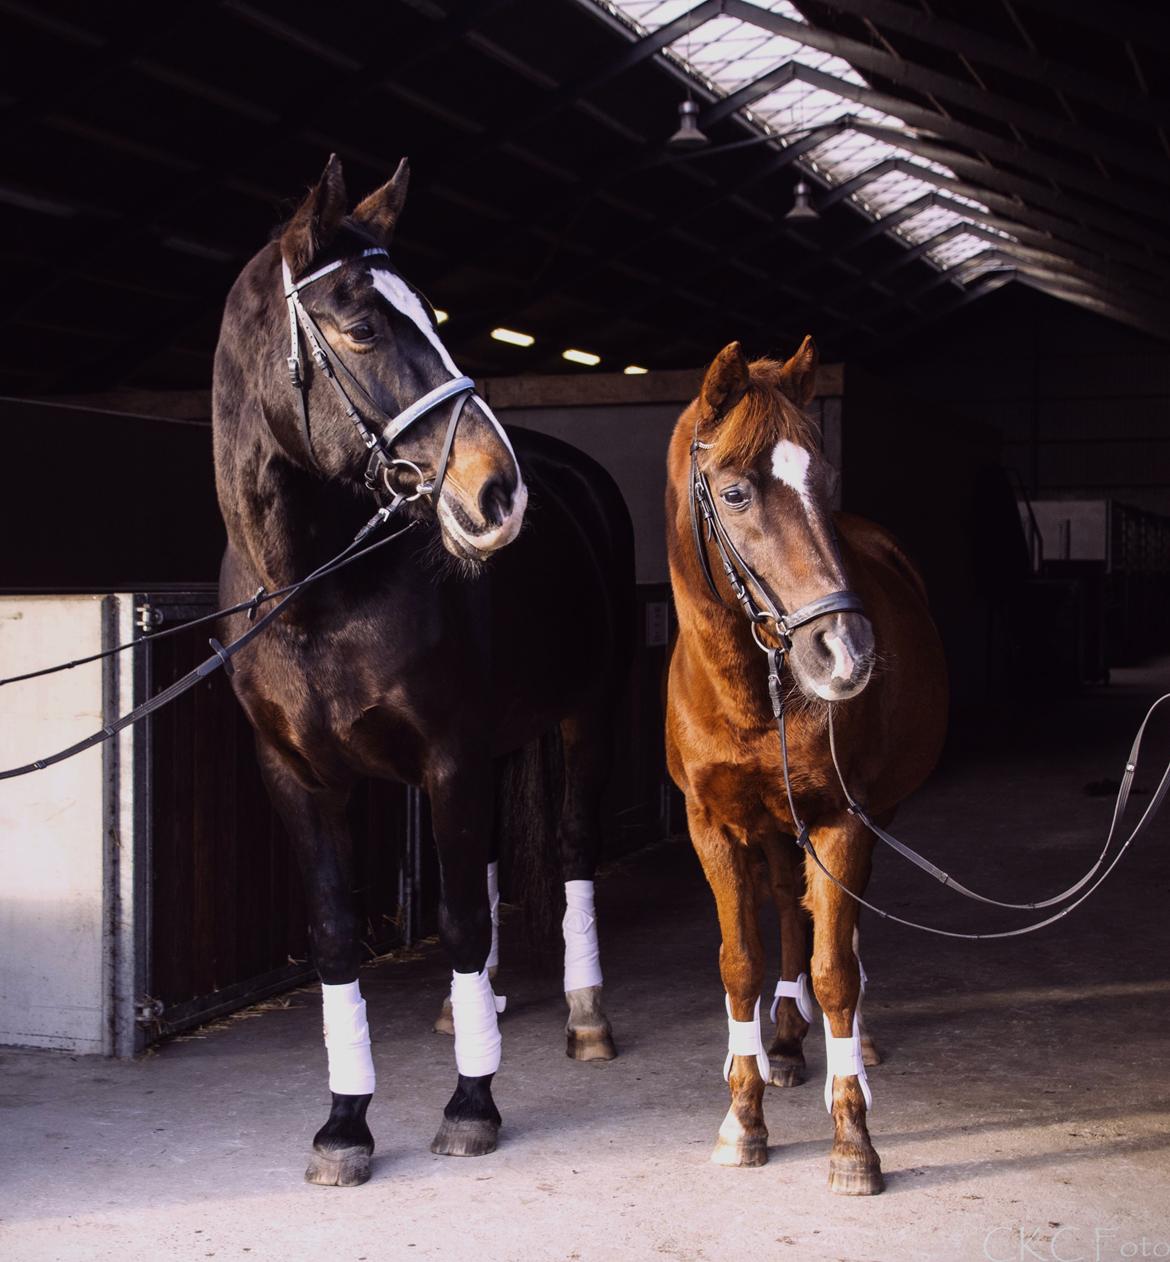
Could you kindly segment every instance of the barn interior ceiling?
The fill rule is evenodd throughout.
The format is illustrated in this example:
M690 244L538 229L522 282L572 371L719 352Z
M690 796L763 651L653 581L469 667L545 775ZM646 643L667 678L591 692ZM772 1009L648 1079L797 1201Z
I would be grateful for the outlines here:
M5 133L0 205L5 302L0 311L0 393L25 397L119 389L206 389L223 297L234 276L336 150L355 197L385 178L403 152L412 157L413 189L395 250L399 265L448 315L443 334L465 370L478 374L689 367L735 336L757 351L784 350L811 329L831 356L863 356L1008 283L1024 285L1164 338L1169 337L1170 19L1159 8L1054 0L339 0L327 9L264 0L161 5L145 0L103 6L0 0L9 67L0 90L0 125ZM688 93L709 146L679 152L667 144ZM815 217L786 218L799 179L809 182ZM491 337L500 328L527 335L530 345Z

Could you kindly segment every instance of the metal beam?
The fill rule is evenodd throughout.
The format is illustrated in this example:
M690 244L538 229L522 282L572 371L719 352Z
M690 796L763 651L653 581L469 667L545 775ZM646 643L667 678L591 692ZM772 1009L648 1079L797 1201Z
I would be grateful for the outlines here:
M907 161L894 159L894 168L921 181L975 200L997 211L1004 220L1042 229L1060 240L1070 239L1082 242L1092 251L1109 250L1107 257L1128 259L1138 268L1155 270L1164 275L1170 275L1170 261L1133 249L1122 239L1105 244L1096 232L1031 206L1021 204L991 189L974 186L956 177L948 176ZM871 172L883 168L878 174L885 174L885 163L877 163ZM957 213L964 213L963 208L956 206Z
M911 127L920 128L938 137L1016 166L1027 172L1042 173L1061 184L1080 189L1101 199L1108 206L1116 205L1119 199L1119 185L1092 170L1080 168L1064 160L1050 156L891 95L879 92L869 86L854 84L821 70L801 66L794 74L802 82L900 118ZM1157 223L1165 218L1165 198L1148 194L1139 189L1126 188L1125 195L1127 204L1141 207ZM953 166L959 163L986 168L989 164L950 149L936 148L932 152L933 159ZM887 142L894 144L905 142L890 135ZM929 137L920 137L920 144L929 143Z
M1170 168L1159 156L1023 104L998 95L867 44L767 11L746 0L724 0L724 13L741 21L843 58L852 65L919 92L939 97L978 114L991 117L1062 144L1074 152L1082 152L1087 148L1108 154L1112 162L1159 182L1170 183Z
M924 43L1014 74L1032 84L1043 84L1135 120L1153 123L1170 123L1170 105L1153 99L1143 99L1126 92L1110 80L1036 54L1020 46L984 34L975 29L894 0L818 0L824 7L873 22L879 27L898 32ZM1109 8L1112 34L1131 33L1132 29ZM1054 6L1065 16L1068 8L1067 0L1057 0Z
M870 351L896 343L930 325L936 324L940 316L948 315L980 299L1012 282L1015 278L1011 273L998 273L981 280L958 292L907 324L884 323L876 337L866 341L865 346Z
M1022 284L1060 300L1074 303L1107 317L1130 325L1164 340L1170 340L1170 324L1163 322L1154 323L1126 309L1116 307L1106 300L1096 298L1078 290L1069 290L1053 282L1026 274L1020 274L1016 279Z

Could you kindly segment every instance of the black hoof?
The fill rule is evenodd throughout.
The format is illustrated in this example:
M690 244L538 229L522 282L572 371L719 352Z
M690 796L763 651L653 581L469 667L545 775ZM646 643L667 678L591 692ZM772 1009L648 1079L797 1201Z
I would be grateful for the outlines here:
M312 1154L305 1175L306 1182L326 1186L359 1186L370 1178L370 1160L375 1147L373 1137L366 1122L366 1113L371 1099L369 1095L355 1096L332 1093L332 1105L329 1119L314 1137Z
M495 1151L498 1142L499 1124L486 1119L474 1119L452 1120L445 1117L431 1145L431 1151L437 1155L460 1156L481 1156Z
M360 1146L342 1149L320 1150L314 1149L304 1176L306 1182L317 1185L349 1187L362 1185L369 1180L371 1169L371 1150Z

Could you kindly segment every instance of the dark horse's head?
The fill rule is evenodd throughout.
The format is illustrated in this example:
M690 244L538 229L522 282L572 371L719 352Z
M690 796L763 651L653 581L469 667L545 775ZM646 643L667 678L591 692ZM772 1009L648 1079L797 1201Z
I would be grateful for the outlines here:
M820 452L816 430L802 409L813 397L818 352L808 337L789 361L758 360L748 365L738 341L723 349L706 372L698 401L699 466L706 472L716 507L727 534L780 610L789 612L848 587L833 526L829 500L832 472ZM807 696L833 701L845 700L864 689L873 668L874 642L870 621L861 613L836 611L796 629L789 661L799 686Z
M253 323L252 337L264 336L261 360L268 365L262 410L286 457L313 474L363 490L369 454L344 404L306 348L302 356L309 420L309 440L299 419L299 402L285 367L291 337L279 259L283 260L294 283L341 259L342 265L299 291L302 304L343 366L384 416L365 416L364 400L355 399L369 429L381 433L387 417L394 417L434 389L460 375L439 336L432 310L383 253L362 257L372 247L389 248L405 199L409 173L404 159L392 179L350 210L339 160L334 156L279 236L279 258L270 246L244 273L242 332ZM479 561L514 540L521 527L528 497L512 447L487 406L474 396L465 400L434 511L446 550L462 560ZM428 482L436 476L454 402L445 402L405 429L393 442L392 456L412 463ZM408 464L389 473L391 489L409 491L413 475ZM227 310L241 299L237 285ZM414 511L431 511L421 504Z

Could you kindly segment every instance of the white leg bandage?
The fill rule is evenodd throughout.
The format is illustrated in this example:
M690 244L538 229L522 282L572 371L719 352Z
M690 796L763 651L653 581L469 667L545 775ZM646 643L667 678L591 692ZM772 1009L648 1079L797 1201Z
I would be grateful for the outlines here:
M490 968L498 968L499 960L499 910L500 900L498 876L498 865L495 861L487 864L487 885L491 917L491 946L485 967Z
M478 1077L495 1073L501 1061L501 1043L497 1015L497 998L493 993L486 967L479 973L452 973L451 998L455 1036L455 1052L458 1071L463 1076Z
M813 1010L808 975L802 972L795 981L779 980L775 988L774 997L770 1010L770 1021L775 1022L780 1000L786 997L794 999L800 1014L804 1020L811 1023L813 1019Z
M759 1016L760 1002L757 997L752 1019L743 1023L733 1018L730 996L725 994L725 1006L727 1014L728 1034L728 1051L725 1061L723 1075L726 1081L729 1077L734 1055L755 1056L760 1075L767 1083L770 1077L770 1064L762 1042Z
M332 1092L348 1095L371 1095L375 1088L375 1072L371 1054L371 1044L366 1015L366 1005L360 994L359 984L356 980L350 983L337 985L322 984L324 1032L329 1068L329 1085Z
M851 1035L839 1038L832 1036L828 1015L824 1016L824 1025L826 1045L826 1080L824 1096L827 1110L832 1113L833 1080L835 1076L856 1075L864 1097L867 1110L872 1107L872 1097L861 1052L858 1010L855 1009Z
M602 985L602 977L594 901L594 883L590 880L565 881L567 907L562 924L565 947L564 980L564 992Z

